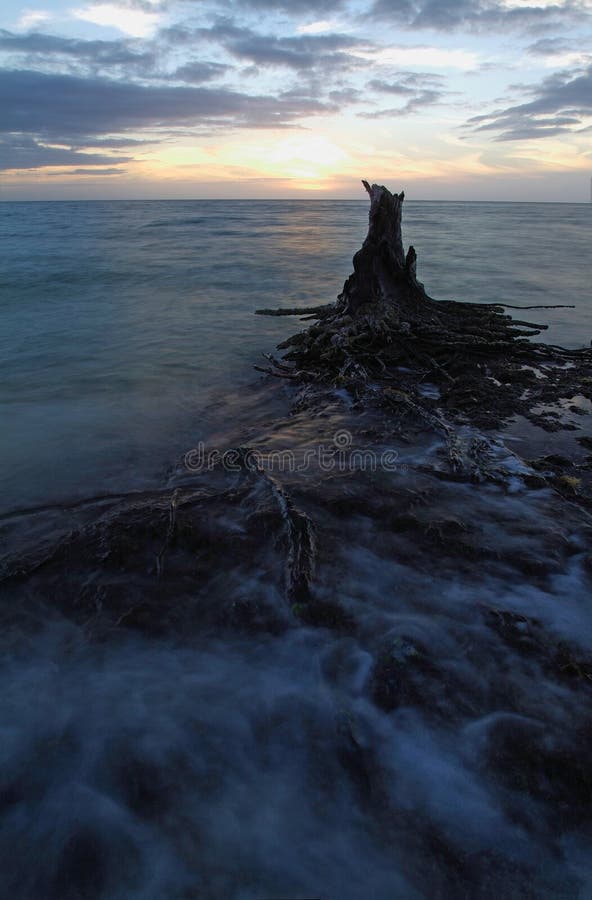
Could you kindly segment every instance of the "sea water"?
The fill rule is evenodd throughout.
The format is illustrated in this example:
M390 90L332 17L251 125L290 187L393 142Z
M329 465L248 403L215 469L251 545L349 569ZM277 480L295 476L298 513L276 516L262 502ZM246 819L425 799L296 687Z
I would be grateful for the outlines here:
M255 373L252 366L299 326L298 320L255 317L255 308L328 303L339 292L367 228L365 202L177 202L0 204L1 400L2 444L0 537L17 576L0 583L0 898L61 900L312 900L533 897L587 899L592 889L588 834L591 795L588 750L592 731L590 565L586 515L547 488L531 489L520 477L526 466L500 441L489 447L491 479L447 478L441 436L426 427L387 433L384 418L356 412L339 392L319 410L303 403L290 414L290 388ZM592 206L414 202L405 206L404 236L419 252L419 277L434 298L532 305L575 304L575 308L518 314L549 324L548 341L586 347L592 335L590 248ZM192 480L178 461L201 440L224 449L247 440L269 449L302 451L337 433L353 435L354 447L397 448L396 471L323 472L315 465L300 473L196 476L198 511L192 526L194 576L174 578L178 559L171 547L162 574L144 546L163 547L173 487ZM313 606L328 618L311 623L282 587L286 554L279 486L313 522L317 554ZM114 496L143 488L165 499L155 537L150 503L128 506ZM137 586L159 599L148 628L133 625ZM176 615L185 628L167 628Z
M255 317L256 308L316 305L334 301L351 269L351 259L367 232L367 203L359 201L0 202L0 510L56 502L156 483L179 453L242 417L253 418L259 382L252 365L300 326L298 320ZM404 209L404 241L418 252L418 276L433 298L521 305L570 304L576 308L515 314L550 326L543 338L569 347L588 346L592 337L592 204L407 202Z

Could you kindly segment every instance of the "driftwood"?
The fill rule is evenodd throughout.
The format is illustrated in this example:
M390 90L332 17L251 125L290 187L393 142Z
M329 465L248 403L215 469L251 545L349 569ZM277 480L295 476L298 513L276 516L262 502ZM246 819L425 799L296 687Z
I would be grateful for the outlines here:
M592 358L591 349L571 350L530 341L549 326L511 317L504 309L541 309L558 307L515 307L508 303L488 304L433 300L417 278L417 255L414 247L404 250L401 227L404 193L392 194L386 187L362 182L370 197L369 228L363 245L353 258L353 270L335 304L299 309L259 310L259 314L308 316L315 323L278 346L286 352L282 362L268 355L270 366L258 370L296 381L344 384L360 388L363 384L399 380L401 367L412 369L418 377L440 386L445 396L445 404L460 412L468 411L462 393L468 391L471 405L494 421L518 411L529 413L520 399L531 382L536 382L532 401L556 400L561 383L568 382L566 393L577 384L577 378L589 374ZM524 366L556 366L539 381ZM566 375L562 367L569 360L575 370ZM492 386L499 388L492 399Z

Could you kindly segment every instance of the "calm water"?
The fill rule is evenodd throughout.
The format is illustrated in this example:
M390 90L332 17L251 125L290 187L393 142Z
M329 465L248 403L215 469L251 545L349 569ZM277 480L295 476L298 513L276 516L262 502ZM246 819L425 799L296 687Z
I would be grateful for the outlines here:
M365 236L368 204L360 202L180 202L0 203L0 416L3 423L0 452L0 507L4 509L153 483L182 450L218 430L232 430L232 418L254 414L256 376L251 365L296 327L296 320L275 320L252 315L257 307L312 304L334 300L351 268L351 258ZM574 303L577 309L535 313L537 320L551 324L548 340L572 346L587 344L592 336L592 205L408 202L405 209L404 240L415 245L419 255L419 277L435 298L523 304Z

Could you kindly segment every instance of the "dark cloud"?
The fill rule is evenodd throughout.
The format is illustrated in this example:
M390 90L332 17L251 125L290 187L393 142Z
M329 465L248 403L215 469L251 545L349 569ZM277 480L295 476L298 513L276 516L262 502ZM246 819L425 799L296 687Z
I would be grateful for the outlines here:
M316 20L324 19L337 12L345 10L348 5L348 0L217 0L214 7L219 14L238 16L256 13L277 14L283 17L288 16L293 18L312 17ZM183 0L189 9L195 5L195 0ZM163 8L171 4L166 0L159 5Z
M419 92L411 98L402 107L394 107L371 112L366 111L358 114L363 118L373 119L378 118L392 118L415 114L420 112L427 107L439 103L442 97L442 92L427 90Z
M303 116L331 111L337 107L308 96L252 96L228 89L134 84L95 77L84 78L68 75L47 74L34 71L0 70L0 130L6 133L26 133L40 138L69 143L90 142L95 136L119 135L143 129L210 124L261 127L276 127L291 123Z
M376 93L400 97L408 101L401 106L372 112L366 111L359 114L365 118L379 118L400 117L406 115L411 115L422 111L425 107L433 105L441 101L447 93L443 88L444 77L429 73L399 72L389 81L375 79L369 82L368 87Z
M559 73L546 78L539 87L529 89L534 98L529 102L499 110L470 119L468 124L476 131L498 131L497 141L506 141L539 138L574 131L576 126L582 124L582 118L592 115L592 65L575 73Z
M345 7L347 0L228 0L227 4L230 8L238 10L243 9L259 10L294 15L300 15L306 13L314 13L317 18L321 18L328 13L332 13Z
M56 68L56 63L62 72L65 65L74 74L109 74L113 77L140 77L164 81L171 79L180 80L190 84L200 84L210 81L226 72L229 66L203 60L194 60L180 67L173 74L164 73L159 63L159 55L150 43L127 40L113 41L72 39L36 32L23 35L16 34L0 29L0 52L15 55L26 63L18 68Z
M563 38L544 38L537 41L526 48L527 53L531 56L545 59L545 65L554 65L558 67L568 60L570 65L585 65L592 60L592 47L586 44L581 38L568 40Z
M121 66L129 69L152 70L156 64L156 56L152 50L138 48L133 42L125 40L115 41L71 39L38 32L23 34L15 34L5 30L0 30L0 51L7 53L20 54L31 60L46 60L53 57L60 57L102 68L106 67Z
M73 146L76 150L83 146L85 147L90 146L94 148L101 147L106 147L110 149L127 148L131 148L141 146L152 145L156 142L154 140L140 139L125 137L120 138L110 137L92 137L92 145L87 141L80 143L73 142Z
M380 93L394 94L404 96L412 95L424 90L440 90L444 82L443 76L437 75L430 73L398 72L393 76L393 80L387 81L376 79L370 81L368 87Z
M347 104L355 103L364 97L361 91L353 88L346 88L348 87L330 91L328 95L329 99L341 106Z
M74 165L72 164L103 165L130 161L128 157L121 157L117 158L101 154L82 153L72 149L45 146L28 135L19 135L13 134L0 138L0 170L7 170L14 169L29 170L46 166L53 167Z
M222 45L226 51L239 60L249 62L259 67L274 66L286 67L298 71L315 70L346 70L359 67L362 63L348 52L364 43L353 36L342 34L301 35L286 37L258 33L249 28L237 26L231 19L220 19L209 28L193 31L194 37L215 42ZM178 37L180 28L172 30Z
M192 61L178 68L171 76L173 79L192 84L202 84L222 75L228 71L229 67L222 64L199 61Z
M557 55L573 49L572 43L562 38L544 38L538 40L526 48L529 55L547 57Z
M555 4L547 7L537 6L535 0L528 6L513 8L506 7L501 0L375 0L370 14L375 18L391 21L404 26L449 31L465 28L479 30L494 27L526 29L533 29L561 22L575 22L588 15L584 6L577 0L560 0Z
M105 176L120 175L125 173L125 170L118 168L112 167L110 168L91 168L93 169L78 168L70 171L66 174L73 175L81 175L85 176L90 175Z

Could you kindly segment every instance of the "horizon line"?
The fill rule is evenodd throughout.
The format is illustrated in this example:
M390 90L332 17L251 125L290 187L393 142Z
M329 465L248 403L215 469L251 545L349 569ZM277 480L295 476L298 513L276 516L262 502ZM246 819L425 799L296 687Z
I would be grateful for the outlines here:
M55 198L51 199L31 198L0 198L0 203L148 203L177 202L181 203L198 202L230 202L234 203L263 202L283 203L288 202L316 203L331 202L358 202L366 205L367 200L363 197L357 198L347 197L258 197L239 198L235 197L162 197L158 198L150 197L145 198L131 197L109 198ZM406 203L477 203L504 204L520 204L579 205L592 206L592 200L508 200L474 199L412 198L405 196Z

